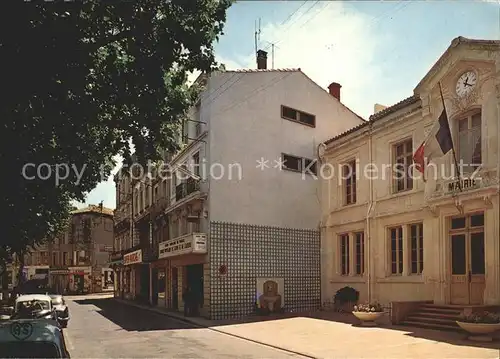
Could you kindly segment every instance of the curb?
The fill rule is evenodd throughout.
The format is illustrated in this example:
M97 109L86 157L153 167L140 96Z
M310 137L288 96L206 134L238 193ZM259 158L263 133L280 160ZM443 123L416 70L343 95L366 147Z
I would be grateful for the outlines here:
M193 320L186 318L176 316L166 312L161 311L157 311L152 308L134 303L131 303L125 300L114 298L112 299L120 303L138 308L162 315L168 316L168 317L176 320L194 325L200 328L205 328L210 330L216 332L261 345L275 349L293 354L312 359L321 359L308 354L288 349L256 340L252 339L242 336L220 330L215 328L200 324Z

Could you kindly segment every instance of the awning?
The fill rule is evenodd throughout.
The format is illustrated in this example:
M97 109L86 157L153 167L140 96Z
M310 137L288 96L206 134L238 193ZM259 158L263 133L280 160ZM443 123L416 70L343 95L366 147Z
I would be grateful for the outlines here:
M112 261L108 263L109 268L110 267L119 265L123 265L123 259L119 259L121 260Z

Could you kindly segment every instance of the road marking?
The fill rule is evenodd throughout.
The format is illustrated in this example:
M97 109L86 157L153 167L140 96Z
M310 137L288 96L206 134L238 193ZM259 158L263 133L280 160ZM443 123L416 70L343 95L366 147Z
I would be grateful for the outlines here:
M74 348L73 344L70 338L70 336L67 330L68 329L63 329L63 334L67 348L72 351Z

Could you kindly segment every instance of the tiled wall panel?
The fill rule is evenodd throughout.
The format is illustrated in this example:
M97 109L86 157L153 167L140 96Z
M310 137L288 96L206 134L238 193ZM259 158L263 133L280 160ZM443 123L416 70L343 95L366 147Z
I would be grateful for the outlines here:
M302 311L318 309L320 305L320 240L319 231L314 230L294 229L220 222L210 222L210 268L211 284L210 315L212 319L221 319L242 317L251 314L254 310L254 304L256 300L256 284L257 278L284 278L285 311ZM227 268L227 274L221 274L219 270L222 265Z

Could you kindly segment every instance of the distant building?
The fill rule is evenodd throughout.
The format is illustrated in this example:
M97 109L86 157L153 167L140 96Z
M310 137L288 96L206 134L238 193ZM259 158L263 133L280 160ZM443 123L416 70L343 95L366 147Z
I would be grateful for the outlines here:
M25 264L24 271L26 280L36 279L62 293L85 293L100 292L113 289L114 274L108 267L109 254L113 247L113 210L103 207L91 205L84 208L73 211L71 215L70 223L66 231L52 242L39 246L36 250L25 257Z

